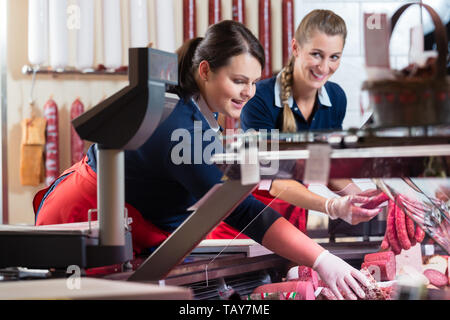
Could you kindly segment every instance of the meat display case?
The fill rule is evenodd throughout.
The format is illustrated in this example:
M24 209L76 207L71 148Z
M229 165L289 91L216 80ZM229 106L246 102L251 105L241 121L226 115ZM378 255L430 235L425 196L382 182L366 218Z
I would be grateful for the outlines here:
M198 210L189 217L192 221L186 223L189 227L181 225L150 257L138 261L133 267L134 271L110 276L119 279L127 278L132 281L162 281L168 284L200 286L207 289L207 283L227 277L241 283L253 278L257 272L271 272L279 275L286 271L292 263L272 253L250 257L240 252L225 252L228 246L233 246L232 241L225 245L219 253L203 251L199 254L198 245L203 238L206 230L210 230L222 220L231 211L221 209L216 200L224 197L240 199L254 189L261 179L293 179L304 181L307 176L312 182L337 178L378 178L392 189L391 181L410 179L426 180L429 185L450 185L450 181L446 178L449 174L450 148L450 127L421 127L419 128L397 128L386 130L376 130L370 129L335 132L314 132L278 135L252 132L223 137L226 152L213 155L212 160L224 173L224 190L216 190L214 201L210 195L205 202L203 210ZM320 244L358 269L365 254L379 251L380 240L364 239L351 242L321 242ZM440 216L441 226L448 228L448 210L433 212ZM325 175L309 164L310 158L329 169ZM194 221L202 221L202 232L193 232ZM440 241L436 241L444 252L448 252L448 245ZM425 230L432 239L436 224ZM428 191L437 189L434 187L423 193L424 197ZM373 180L378 186L380 180ZM201 217L208 217L208 222Z
M450 241L449 192L450 182L448 178L450 170L450 126L430 126L413 128L366 129L337 132L312 132L280 135L276 132L272 134L254 132L227 138L228 144L227 152L214 155L213 160L222 170L227 179L252 179L256 181L260 179L293 179L307 182L316 182L325 184L331 179L354 178L369 178L395 202L399 201L396 196L400 194L406 195L421 207L410 217L448 254L450 250ZM248 172L253 176L248 178ZM408 214L414 210L408 210Z

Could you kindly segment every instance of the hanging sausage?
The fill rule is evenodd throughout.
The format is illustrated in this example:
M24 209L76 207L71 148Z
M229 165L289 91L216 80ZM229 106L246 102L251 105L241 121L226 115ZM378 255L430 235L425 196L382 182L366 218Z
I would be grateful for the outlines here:
M45 157L45 181L46 187L50 185L56 180L59 175L59 148L58 125L58 109L57 105L51 96L50 99L45 103L44 108L44 117L47 123L46 132Z
M259 40L263 47L265 54L265 65L262 74L262 79L267 78L272 76L271 47L271 4L270 0L259 0Z
M158 49L165 51L171 52L175 52L175 32L174 27L175 23L174 18L174 7L173 0L156 0L155 4L156 6L156 19L157 45Z
M288 62L292 53L291 41L294 36L294 5L293 0L283 0L282 5L282 37L283 59L282 57L283 66L287 65Z
M67 8L67 0L49 0L49 37L50 59L50 65L53 70L62 70L68 65L68 37L67 18L66 14Z
M183 41L185 41L194 38L196 34L196 13L195 0L183 0Z
M120 0L103 0L103 38L104 44L103 49L104 61L104 65L109 71L114 70L120 67L122 63L122 46L121 23L121 13Z
M214 24L222 20L221 15L221 0L209 0L209 7L208 5L209 13L209 21L208 19L209 25L210 25Z
M78 134L71 123L71 133L70 137L71 145L71 165L72 165L78 162L83 158L84 154L84 141L80 138ZM84 106L78 97L71 105L70 114L70 119L72 120L76 118L81 115L84 111Z
M33 66L46 64L48 55L48 0L29 0L28 3L28 60Z
M147 0L129 0L130 18L130 47L147 47L149 42L148 33L148 17Z
M77 49L76 66L78 70L84 71L88 71L93 68L94 60L94 2L91 0L78 0L79 12L79 17L80 21L79 28L77 31Z
M232 5L232 19L245 25L245 0L233 0Z

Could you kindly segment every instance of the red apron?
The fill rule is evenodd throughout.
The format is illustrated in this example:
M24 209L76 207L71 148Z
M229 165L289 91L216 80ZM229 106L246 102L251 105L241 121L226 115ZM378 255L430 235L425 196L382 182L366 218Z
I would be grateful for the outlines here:
M274 199L268 191L256 189L252 194L258 200L267 205L271 202L270 207L279 213L296 227L303 232L306 233L307 217L307 210L293 205L280 199ZM207 239L234 239L239 233L239 231L222 221L213 231L208 234ZM241 234L235 239L248 239L247 235Z
M81 222L88 221L88 210L97 208L97 178L96 174L89 165L87 155L82 160L63 172L61 176L70 173L72 173L64 178L49 194L42 204L37 217L36 225L44 225ZM138 254L144 249L156 246L163 242L171 233L162 230L143 218L139 211L129 204L125 204L128 211L128 217L132 218L131 228L132 234L133 250ZM33 206L35 215L39 207L45 194L51 186L38 192L33 199ZM97 220L97 214L93 213L90 220Z

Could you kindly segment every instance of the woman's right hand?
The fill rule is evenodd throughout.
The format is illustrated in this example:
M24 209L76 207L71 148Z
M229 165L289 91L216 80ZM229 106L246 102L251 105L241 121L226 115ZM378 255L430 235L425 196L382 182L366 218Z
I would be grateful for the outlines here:
M365 298L365 294L360 285L370 286L370 284L365 276L358 270L354 268L340 258L332 254L328 250L324 250L317 258L312 268L317 271L320 277L330 288L338 299L343 300L344 297L353 300L357 299L355 293L361 298Z

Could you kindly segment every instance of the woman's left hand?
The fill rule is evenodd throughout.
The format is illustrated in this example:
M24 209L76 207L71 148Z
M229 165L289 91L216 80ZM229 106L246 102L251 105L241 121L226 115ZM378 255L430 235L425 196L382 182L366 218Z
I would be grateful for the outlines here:
M363 196L355 195L349 195L339 198L330 198L326 200L325 206L327 214L333 219L339 218L345 221L350 224L355 225L370 220L382 211L382 208L369 209L363 208L364 204L368 203L372 198Z

